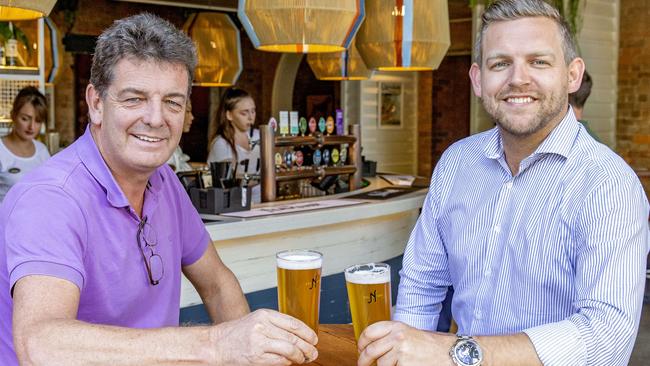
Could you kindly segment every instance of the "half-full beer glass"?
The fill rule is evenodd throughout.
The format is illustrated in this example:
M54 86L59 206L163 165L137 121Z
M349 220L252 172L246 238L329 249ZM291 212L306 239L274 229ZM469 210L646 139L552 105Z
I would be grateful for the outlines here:
M354 331L357 342L360 335L366 327L376 322L391 319L391 290L390 265L383 263L369 263L348 267L345 271L345 277Z
M320 289L321 283L322 254L318 252L309 250L289 250L276 253L278 286L278 297L279 311L294 317L302 321L316 332L318 332L319 318Z

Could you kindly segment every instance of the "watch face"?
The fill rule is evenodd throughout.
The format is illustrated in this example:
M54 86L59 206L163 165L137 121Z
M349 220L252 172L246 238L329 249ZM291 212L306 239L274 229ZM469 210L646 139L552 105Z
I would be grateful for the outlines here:
M482 356L481 351L477 344L471 340L461 340L454 348L454 355L461 365L472 366L479 365L482 360Z

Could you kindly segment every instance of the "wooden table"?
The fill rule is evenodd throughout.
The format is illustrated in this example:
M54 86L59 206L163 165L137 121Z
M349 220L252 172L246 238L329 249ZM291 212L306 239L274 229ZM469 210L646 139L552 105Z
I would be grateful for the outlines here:
M354 336L354 332L351 324L319 324L319 342L317 346L319 353L318 359L307 365L332 366L356 366L358 357L356 342Z

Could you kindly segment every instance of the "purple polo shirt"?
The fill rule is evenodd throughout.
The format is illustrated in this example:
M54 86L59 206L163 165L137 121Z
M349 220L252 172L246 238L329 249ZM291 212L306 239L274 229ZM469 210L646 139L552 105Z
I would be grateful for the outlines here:
M145 194L143 211L157 236L156 253L163 257L164 275L157 286L151 285L136 238L140 220L106 166L88 129L84 135L68 148L54 156L43 165L26 176L9 191L0 209L0 365L17 365L11 333L12 305L10 289L22 277L35 274L53 276L69 281L80 289L80 300L77 319L91 323L140 328L177 326L179 322L181 267L192 264L204 254L210 239L205 227L175 174L166 164L155 171L151 176Z

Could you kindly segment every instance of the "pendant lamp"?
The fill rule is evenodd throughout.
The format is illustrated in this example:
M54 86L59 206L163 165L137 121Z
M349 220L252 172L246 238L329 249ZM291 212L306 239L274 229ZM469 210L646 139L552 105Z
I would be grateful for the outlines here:
M342 52L326 53L312 53L307 56L308 63L318 80L365 80L370 78L372 74L372 70L368 69L365 64L354 44L352 44L349 49Z
M195 70L194 86L229 86L235 84L242 70L242 60L240 36L239 31L228 15L224 13L205 12L192 15L186 22L184 29L194 42L197 48L198 64Z
M364 0L239 0L238 7L238 16L255 48L265 51L297 53L330 52L342 51L347 49L358 30L364 18Z
M438 67L450 45L449 22L447 0L384 0L380 1L369 1L366 5L366 18L359 31L356 38L356 45L368 68L390 71L407 71L432 70Z
M42 17L48 16L55 4L57 0L0 0L0 21L32 20Z

